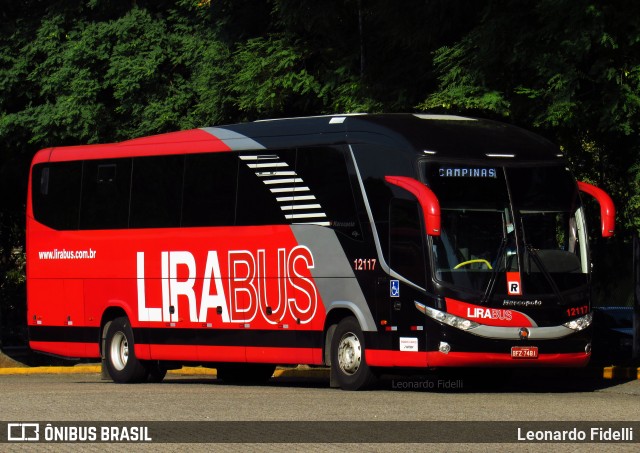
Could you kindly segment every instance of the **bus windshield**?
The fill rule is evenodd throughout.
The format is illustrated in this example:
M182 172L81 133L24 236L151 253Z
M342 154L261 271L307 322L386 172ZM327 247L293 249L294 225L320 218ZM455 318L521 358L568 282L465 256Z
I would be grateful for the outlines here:
M556 293L581 286L586 283L587 261L585 226L576 186L567 170L562 167L522 167L514 168L446 165L429 163L425 167L425 180L438 198L441 208L441 235L433 237L434 270L436 279L445 284L484 293L493 280L505 280L505 272L521 272L522 283L528 294ZM506 284L496 286L497 293L505 293Z

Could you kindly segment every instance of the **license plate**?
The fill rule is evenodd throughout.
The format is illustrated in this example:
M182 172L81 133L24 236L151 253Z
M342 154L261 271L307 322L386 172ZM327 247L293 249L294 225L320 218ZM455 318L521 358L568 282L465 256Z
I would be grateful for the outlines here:
M538 359L538 347L533 346L529 347L511 347L511 357L514 359Z

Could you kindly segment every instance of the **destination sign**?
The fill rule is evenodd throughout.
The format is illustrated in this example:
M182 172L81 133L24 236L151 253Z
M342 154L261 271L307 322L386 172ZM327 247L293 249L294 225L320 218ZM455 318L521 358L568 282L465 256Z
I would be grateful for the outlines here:
M439 170L439 176L449 178L497 178L497 172L496 168L468 167L441 167Z

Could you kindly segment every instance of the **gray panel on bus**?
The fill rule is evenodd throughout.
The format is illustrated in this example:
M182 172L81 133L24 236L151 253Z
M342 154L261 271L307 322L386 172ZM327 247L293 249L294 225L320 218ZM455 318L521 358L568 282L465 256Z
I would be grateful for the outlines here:
M313 225L290 225L299 245L307 246L314 256L314 268L310 271L320 292L327 313L334 308L347 308L354 312L360 324L363 331L377 331L376 325L367 302L356 278L350 263L343 250L342 246L333 230ZM335 278L340 278L340 284L336 283Z

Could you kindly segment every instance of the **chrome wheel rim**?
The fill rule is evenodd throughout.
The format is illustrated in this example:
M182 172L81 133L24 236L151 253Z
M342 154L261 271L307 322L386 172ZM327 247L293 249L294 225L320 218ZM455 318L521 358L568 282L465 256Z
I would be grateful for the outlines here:
M123 370L125 368L128 361L129 351L128 341L126 337L123 332L117 332L114 336L111 345L110 351L111 361L115 369L119 371Z
M338 348L338 360L340 369L346 374L351 375L355 374L359 369L362 359L362 349L361 344L357 336L350 331L341 338Z

